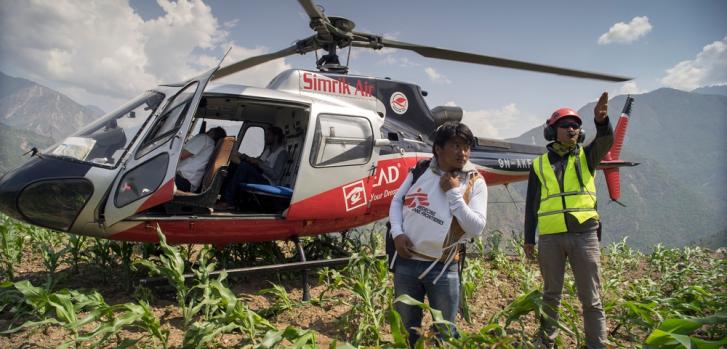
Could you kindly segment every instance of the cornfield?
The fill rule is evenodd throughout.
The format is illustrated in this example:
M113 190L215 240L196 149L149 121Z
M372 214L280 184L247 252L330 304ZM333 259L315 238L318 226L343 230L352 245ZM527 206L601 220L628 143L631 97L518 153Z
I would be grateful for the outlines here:
M383 259L374 257L381 253L382 227L347 234L347 238L325 236L304 241L308 259L353 255L346 268L317 270L309 301L302 301L299 274L283 273L262 277L237 277L211 271L227 268L297 260L297 251L286 242L231 245L223 249L194 245L169 246L159 230L160 244L136 244L71 236L29 226L0 215L0 348L28 346L75 348L149 347L158 348L254 347L335 348L370 347L405 348L407 337L393 304L400 302L421 307L426 314L419 347L436 345L454 348L532 348L543 304L538 266L526 259L517 239L506 239L501 232L491 232L472 244L462 280L466 308L457 324L461 336L437 342L430 325L444 322L439 311L406 296L393 299L392 278ZM727 345L727 261L725 254L697 247L667 248L657 244L649 253L634 251L625 240L603 247L602 268L603 302L608 322L610 345L617 348L719 348ZM567 272L559 325L559 347L578 347L584 344L580 306L571 274ZM140 278L163 277L169 284L151 289L139 285ZM185 280L184 273L194 276Z

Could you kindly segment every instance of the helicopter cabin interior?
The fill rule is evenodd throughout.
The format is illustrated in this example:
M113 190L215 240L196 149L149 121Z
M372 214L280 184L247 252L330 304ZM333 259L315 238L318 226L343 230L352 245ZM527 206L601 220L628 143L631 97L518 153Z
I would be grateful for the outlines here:
M152 209L152 211L161 211L167 214L205 214L222 215L267 214L280 215L288 208L296 180L309 117L309 111L307 106L235 95L213 94L205 94L200 102L185 142L194 136L219 126L225 130L226 136L218 141L206 167L203 180L195 192L186 192L176 189L173 201ZM284 166L281 177L277 183L259 184L231 183L234 172L241 156L260 157L265 148L265 130L271 127L279 127L283 132L283 145L288 154L288 159ZM219 209L220 199L226 187L231 185L236 186L234 203L223 209Z

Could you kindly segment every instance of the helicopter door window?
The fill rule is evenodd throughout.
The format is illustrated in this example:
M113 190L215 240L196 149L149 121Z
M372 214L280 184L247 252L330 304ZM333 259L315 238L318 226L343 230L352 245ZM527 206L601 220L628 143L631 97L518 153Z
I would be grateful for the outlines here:
M239 153L247 155L256 158L262 155L265 146L264 141L264 134L265 132L263 128L258 126L252 126L246 129L239 148Z
M166 173L166 169L169 161L169 155L166 153L162 153L128 172L123 176L117 189L114 199L114 203L116 207L122 207L130 203L155 192L162 183Z
M164 99L164 94L152 91L148 91L123 106L101 118L85 128L51 148L48 155L75 159L106 167L115 167L144 124Z
M318 118L310 160L313 167L321 167L359 165L367 163L370 159L373 147L373 132L370 124L367 119L359 117L332 115L320 115Z
M137 154L137 159L148 153L165 143L175 135L184 121L184 117L196 91L198 83L195 82L184 89L169 103L165 110L156 122L145 138L140 149Z

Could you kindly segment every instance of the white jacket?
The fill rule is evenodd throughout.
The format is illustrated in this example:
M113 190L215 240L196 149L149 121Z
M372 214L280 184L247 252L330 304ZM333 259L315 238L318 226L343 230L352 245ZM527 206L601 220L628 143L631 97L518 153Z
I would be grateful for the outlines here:
M463 196L469 179L464 177L476 168L468 161L460 173L460 186L444 193L438 184L442 173L433 157L430 166L418 179L412 186L413 175L410 173L393 198L390 208L389 217L391 225L391 232L393 239L404 233L411 241L416 252L435 258L441 258L443 250L443 244L454 216L466 234L460 240L465 240L481 234L484 230L486 223L487 201L487 189L485 181L481 178L475 181L469 197L469 204L465 203ZM414 255L413 259L428 260Z

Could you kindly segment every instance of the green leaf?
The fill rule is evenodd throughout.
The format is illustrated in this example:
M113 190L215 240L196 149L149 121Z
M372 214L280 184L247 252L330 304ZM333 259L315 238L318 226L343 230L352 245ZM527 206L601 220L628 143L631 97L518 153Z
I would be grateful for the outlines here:
M672 333L681 334L688 334L696 330L703 325L698 321L690 319L668 319L663 321L661 325L658 328L663 331Z

